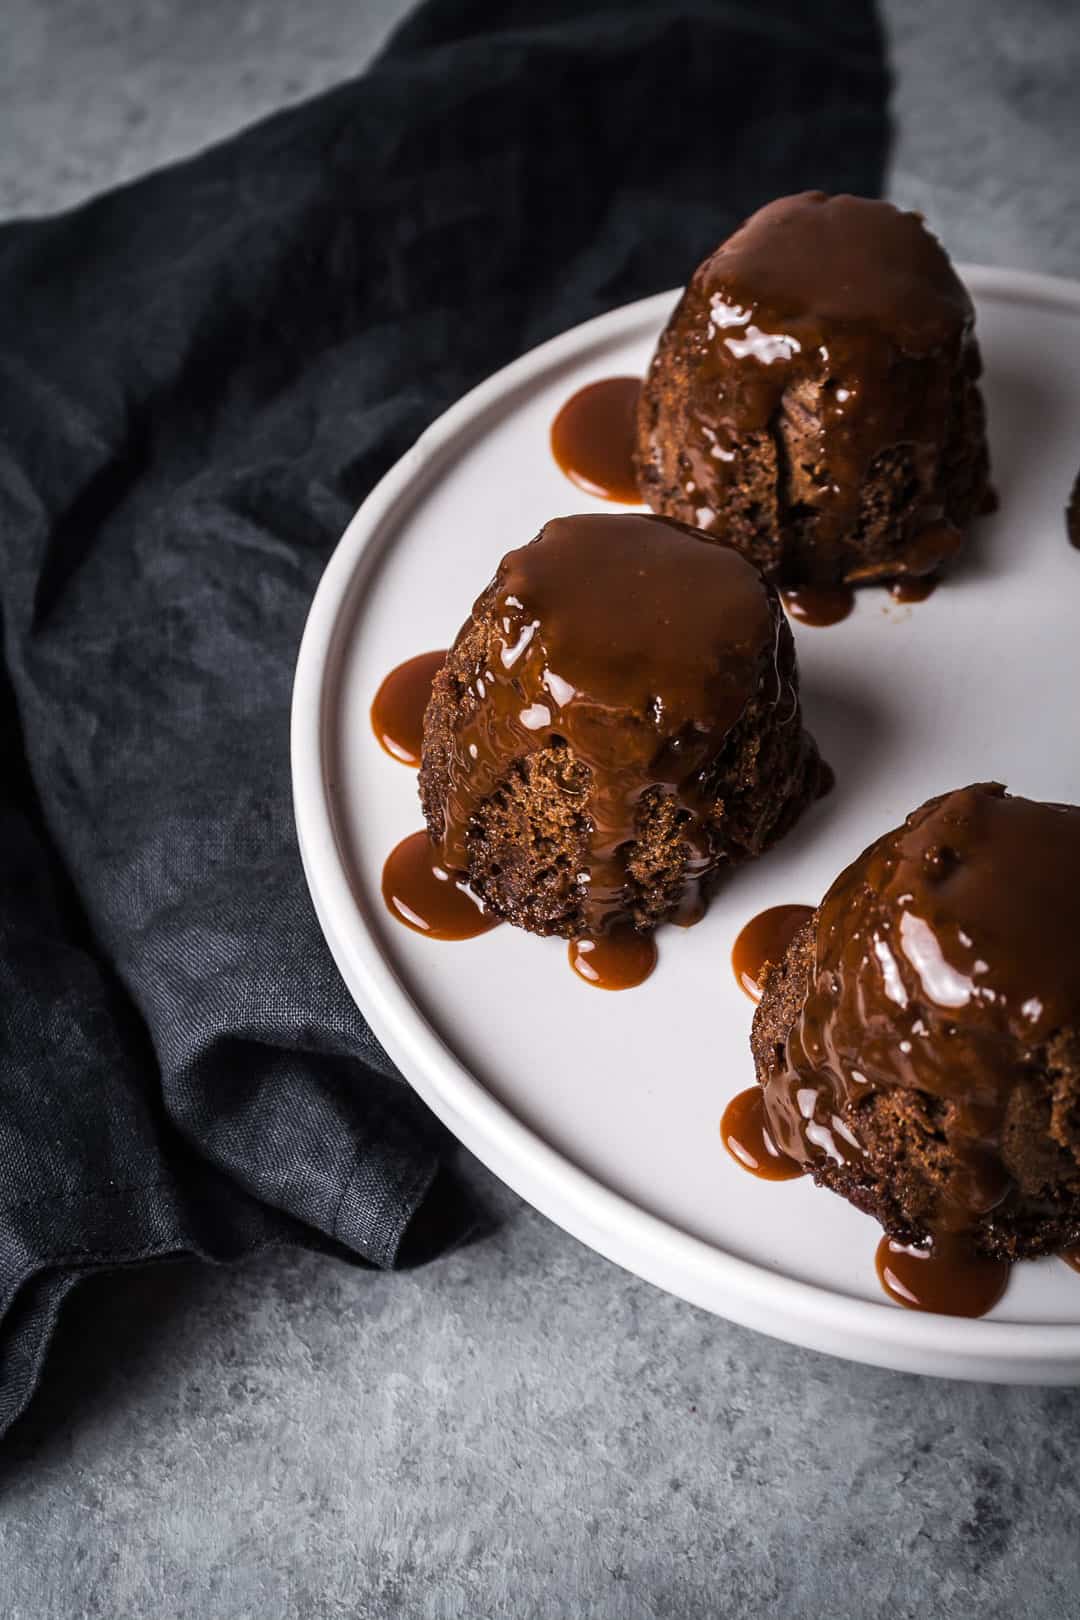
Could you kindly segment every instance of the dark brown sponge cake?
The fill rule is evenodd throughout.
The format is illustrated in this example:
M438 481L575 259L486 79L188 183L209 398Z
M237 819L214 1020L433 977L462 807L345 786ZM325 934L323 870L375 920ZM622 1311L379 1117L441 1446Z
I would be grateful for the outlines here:
M784 832L820 787L822 766L801 722L794 644L775 592L740 554L690 528L647 515L629 513L557 519L530 544L508 554L456 639L436 680L425 717L420 792L429 831L447 869L464 874L487 906L512 923L535 932L575 937L627 921L644 930L666 919L695 920L721 868L759 854Z
M642 497L653 510L725 536L780 585L856 583L932 573L954 555L972 518L992 501L972 303L943 249L918 216L880 201L810 192L772 202L745 222L695 273L660 340L640 396L635 466Z
M811 920L767 973L750 1040L771 1132L778 1144L826 1186L877 1218L891 1237L921 1243L938 1231L967 1233L987 1252L1010 1259L1055 1252L1080 1240L1080 809L1011 797L997 784L981 784L930 801L871 847L838 878Z

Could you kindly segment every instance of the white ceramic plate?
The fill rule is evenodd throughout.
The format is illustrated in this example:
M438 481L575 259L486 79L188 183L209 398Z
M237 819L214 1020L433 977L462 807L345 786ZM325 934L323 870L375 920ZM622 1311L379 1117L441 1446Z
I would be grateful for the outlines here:
M987 1319L964 1320L907 1312L884 1299L873 1271L877 1225L808 1181L769 1185L742 1173L722 1148L717 1124L728 1097L754 1081L747 1037L753 1008L734 983L728 955L741 924L776 902L816 902L836 874L869 842L931 794L990 777L1027 796L1080 802L1080 750L1076 745L1080 555L1066 544L1062 513L1080 457L1080 284L974 267L964 272L977 302L999 515L980 522L963 565L930 601L908 609L869 589L847 622L825 629L795 628L808 724L837 773L837 786L770 855L731 877L699 927L661 930L659 969L641 989L612 995L589 988L568 969L565 942L535 938L507 927L463 944L433 943L393 922L380 900L380 869L392 845L421 824L415 774L383 754L370 731L369 706L382 676L409 655L448 644L504 552L529 540L548 517L606 507L568 484L548 452L549 422L572 390L605 374L642 373L676 295L652 297L563 334L482 384L436 422L363 503L330 562L311 609L297 668L291 733L295 804L303 861L321 924L348 987L384 1046L427 1103L477 1156L535 1206L599 1252L674 1293L733 1320L813 1348L895 1368L1013 1382L1080 1383L1080 1277L1054 1259L1016 1267L1006 1298Z

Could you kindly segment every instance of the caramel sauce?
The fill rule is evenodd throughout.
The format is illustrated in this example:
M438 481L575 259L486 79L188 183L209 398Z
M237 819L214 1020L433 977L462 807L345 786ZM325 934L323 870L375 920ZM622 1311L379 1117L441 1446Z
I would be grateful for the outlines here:
M752 698L785 718L778 745L789 750L791 779L797 779L812 746L801 729L792 642L774 593L744 557L686 526L647 514L573 516L548 522L535 542L507 554L482 601L484 618L495 630L478 656L447 762L440 856L448 870L469 871L469 833L475 811L496 789L509 763L545 751L547 760L565 761L570 794L587 770L579 892L584 934L594 941L626 916L634 886L626 862L638 836L639 805L647 794L670 800L686 855L681 909L688 922L705 900L705 885L721 860L708 773Z
M849 616L853 609L855 600L853 588L847 585L829 586L805 585L783 589L780 594L788 614L800 624L815 627L825 627L839 622Z
M777 1147L811 1170L828 1174L863 1159L858 1134L865 1104L879 1093L909 1094L931 1118L949 1167L948 1177L926 1174L933 1204L923 1219L931 1243L931 1260L896 1258L891 1270L910 1291L937 1299L931 1279L953 1266L960 1249L1006 1199L1017 1196L1007 1141L1009 1109L1026 1061L1045 1062L1045 1049L1059 1031L1074 1027L1080 1000L1080 809L1010 797L1000 784L977 784L930 801L869 847L832 885L818 910L809 986L800 1010L764 1079L766 1118ZM979 1260L980 1288L991 1292L986 1264Z
M943 564L953 559L963 547L964 537L962 531L950 523L937 522L931 524L913 537L904 554L904 566L907 577L913 582L933 573Z
M1076 1247L1062 1252L1060 1256L1073 1270L1080 1271L1080 1247Z
M1078 474L1072 489L1069 501L1066 510L1066 528L1069 541L1074 548L1080 549L1080 474Z
M770 1135L764 1115L762 1089L756 1085L739 1093L728 1103L721 1121L721 1135L724 1147L742 1168L764 1180L781 1181L797 1178L804 1174L803 1167L779 1151Z
M972 1318L983 1316L1003 1297L1010 1275L1010 1262L981 1254L963 1234L938 1233L927 1248L906 1247L883 1235L876 1250L876 1269L883 1289L892 1300L909 1309Z
M691 890L684 894L674 914L666 920L674 926L685 929L695 926L703 919L707 909L706 903L699 887L695 885Z
M371 721L376 737L386 752L402 763L414 768L420 765L424 713L431 694L432 681L445 660L445 649L417 655L394 668L381 683L371 708Z
M894 581L889 588L889 594L894 601L901 604L914 604L927 600L933 593L940 582L938 578L932 575L910 577Z
M858 525L863 488L875 458L899 445L908 448L915 490L900 541L919 548L918 572L929 571L954 551L958 538L944 521L941 451L952 430L957 376L978 376L973 305L945 252L919 216L877 200L812 191L776 200L755 213L697 269L663 336L652 366L662 373L668 354L692 356L692 411L662 404L638 451L662 486L681 485L701 527L723 536L729 491L743 474L746 444L775 436L784 411L799 412L804 389L822 399L813 483L799 498L811 511L815 549L824 556ZM884 562L863 571L862 580L887 578L891 568ZM916 362L940 355L933 369Z
M611 991L617 991L636 987L649 977L657 963L657 948L652 934L640 932L627 924L614 926L594 937L584 937L570 941L568 951L570 964L575 973L593 987Z
M559 467L576 485L595 497L634 505L640 502L633 461L637 405L640 391L640 378L620 376L598 381L579 390L561 408L551 426L551 450Z
M763 975L767 963L780 963L796 934L813 915L813 908L805 905L789 904L769 908L754 916L742 929L736 939L732 952L732 965L737 983L754 1002L760 1000Z
M460 941L481 935L498 925L499 919L484 910L474 896L441 865L426 831L422 830L405 837L392 851L385 862L382 879L382 894L388 909L399 922L431 939Z

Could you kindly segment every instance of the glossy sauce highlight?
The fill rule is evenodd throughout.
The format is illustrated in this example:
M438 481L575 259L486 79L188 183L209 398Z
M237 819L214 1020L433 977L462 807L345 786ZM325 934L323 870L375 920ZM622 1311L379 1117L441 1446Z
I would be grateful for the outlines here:
M382 891L385 904L397 921L430 939L449 941L461 941L486 933L498 925L500 919L485 911L473 895L441 865L426 831L422 830L405 837L391 852L383 866Z
M736 982L754 1003L760 1000L763 974L767 963L780 963L795 936L813 915L813 908L805 905L789 904L769 908L754 916L742 929L736 939L732 952L732 964Z
M591 495L611 501L634 505L640 502L633 460L637 404L640 392L640 378L621 376L595 382L577 391L562 407L551 425L551 449L557 464L570 480Z
M374 732L383 749L399 762L414 768L420 765L423 731L423 718L431 692L432 681L445 660L445 649L418 655L395 667L382 681L372 705L371 720Z
M805 1173L802 1166L782 1153L777 1147L768 1129L763 1107L763 1096L760 1086L755 1085L739 1093L728 1103L721 1120L721 1137L726 1150L743 1169L763 1180L781 1181L799 1178Z

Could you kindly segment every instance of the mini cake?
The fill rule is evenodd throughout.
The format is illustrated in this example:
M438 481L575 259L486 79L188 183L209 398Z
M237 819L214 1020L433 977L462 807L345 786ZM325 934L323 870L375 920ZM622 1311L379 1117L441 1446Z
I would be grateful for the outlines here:
M768 1126L779 1149L811 1171L816 1180L877 1218L891 1238L907 1245L961 1233L984 1253L1008 1260L1059 1250L1080 1241L1080 810L1011 796L997 784L981 784L931 800L865 851L837 880L781 962L767 970L751 1037Z
M819 789L822 766L801 722L793 641L775 592L741 555L693 529L646 514L565 517L548 523L532 543L506 555L436 675L424 722L420 793L430 835L446 869L464 875L487 909L529 931L575 938L627 923L643 931L666 919L695 920L718 870L758 854L783 833Z
M724 536L782 586L860 583L933 573L957 551L971 517L992 503L972 303L943 249L918 216L881 201L811 192L772 202L752 216L698 268L662 336L640 395L635 468L642 497L654 510Z

